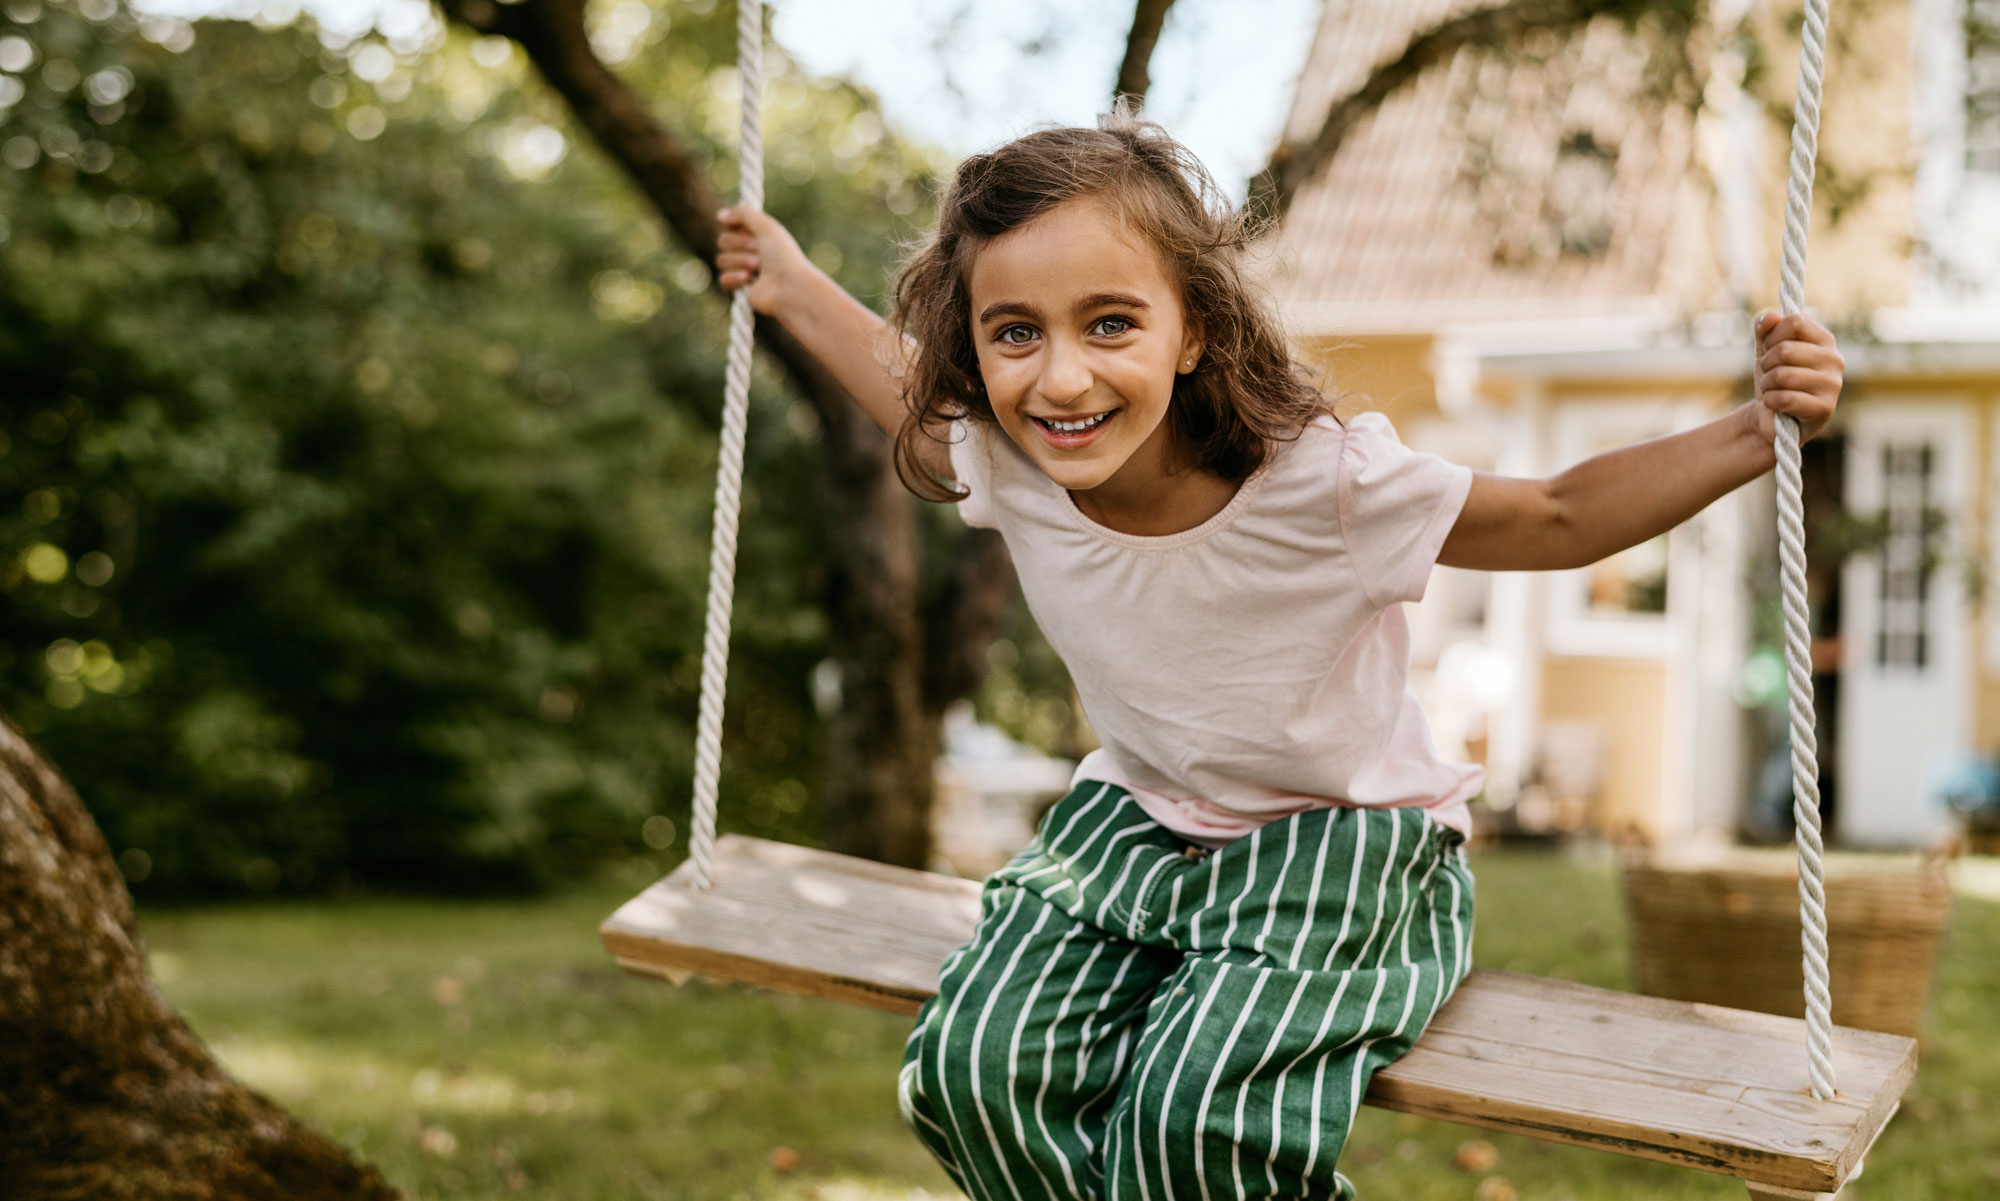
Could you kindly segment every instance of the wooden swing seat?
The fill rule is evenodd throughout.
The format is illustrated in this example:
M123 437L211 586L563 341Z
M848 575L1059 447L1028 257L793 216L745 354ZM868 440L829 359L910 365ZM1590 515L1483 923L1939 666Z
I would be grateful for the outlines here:
M1814 1198L1838 1192L1894 1112L1917 1067L1912 1039L1848 1028L1837 1029L1834 1046L1839 1096L1821 1103L1806 1091L1803 1020L1635 995L1500 971L1475 969L1439 1013L1412 1052L1376 1074L1365 1100L1377 1107L1682 1165L1743 1179L1755 1198ZM696 973L913 1015L935 990L942 959L971 936L978 912L979 883L732 834L717 842L712 891L694 892L688 863L617 910L600 928L603 944L629 972L679 982Z

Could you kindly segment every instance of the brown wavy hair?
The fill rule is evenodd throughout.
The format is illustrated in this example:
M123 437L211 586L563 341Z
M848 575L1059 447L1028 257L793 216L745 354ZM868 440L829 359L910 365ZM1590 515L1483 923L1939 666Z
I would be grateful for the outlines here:
M1203 337L1203 355L1192 372L1176 375L1167 420L1175 463L1241 483L1263 465L1274 442L1295 439L1315 416L1335 413L1335 401L1324 395L1291 355L1272 304L1245 278L1242 255L1256 231L1243 213L1231 206L1200 162L1157 124L1136 117L1122 103L1092 128L1062 127L1039 130L961 163L944 196L936 233L909 256L897 275L891 321L911 349L902 380L908 415L895 438L895 465L905 486L926 500L962 500L967 493L944 486L917 465L917 438L938 438L942 423L961 418L995 421L977 362L968 281L974 257L988 242L1075 198L1099 197L1159 251L1189 321Z

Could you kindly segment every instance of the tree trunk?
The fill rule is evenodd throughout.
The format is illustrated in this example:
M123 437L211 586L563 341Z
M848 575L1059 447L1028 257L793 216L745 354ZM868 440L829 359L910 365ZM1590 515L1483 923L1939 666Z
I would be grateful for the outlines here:
M0 1195L11 1201L319 1201L400 1197L378 1173L226 1073L158 992L150 977L130 897L104 839L72 788L0 714L0 1033Z
M843 703L828 718L828 756L820 793L830 844L838 851L920 868L929 860L929 822L942 707L978 682L979 672L954 672L964 687L942 698L926 686L925 648L947 630L943 641L981 663L1014 587L1011 565L982 541L955 553L955 595L924 595L919 571L920 539L913 504L893 470L889 442L822 367L775 323L760 318L757 338L814 407L824 432L816 482L835 564L828 597ZM714 215L722 202L683 144L597 56L586 34L583 0L440 0L446 16L481 33L503 35L518 44L605 154L628 175L678 242L712 268L720 227Z

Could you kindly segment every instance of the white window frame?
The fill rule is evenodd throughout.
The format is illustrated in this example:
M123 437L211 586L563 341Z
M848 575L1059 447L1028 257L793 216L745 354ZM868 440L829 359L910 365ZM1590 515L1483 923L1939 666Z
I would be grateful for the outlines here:
M1589 608L1589 568L1547 574L1545 647L1548 653L1567 656L1622 658L1667 658L1686 645L1699 598L1695 595L1698 549L1693 538L1681 533L1669 533L1667 611L1657 614L1611 614ZM1549 407L1553 469L1556 473L1610 446L1627 444L1692 428L1706 416L1700 405L1667 396L1643 399L1567 397Z

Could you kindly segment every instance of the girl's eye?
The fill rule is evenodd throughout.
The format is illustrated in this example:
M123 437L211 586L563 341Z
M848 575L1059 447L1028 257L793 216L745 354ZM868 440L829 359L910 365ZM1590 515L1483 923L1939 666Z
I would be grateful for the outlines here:
M1134 323L1128 319L1116 316L1108 316L1096 322L1096 328L1105 336L1110 336L1114 337L1122 334L1134 327Z
M1034 338L1035 332L1031 327L1020 324L1013 324L1002 328L996 336L996 340L1006 345L1024 345Z

